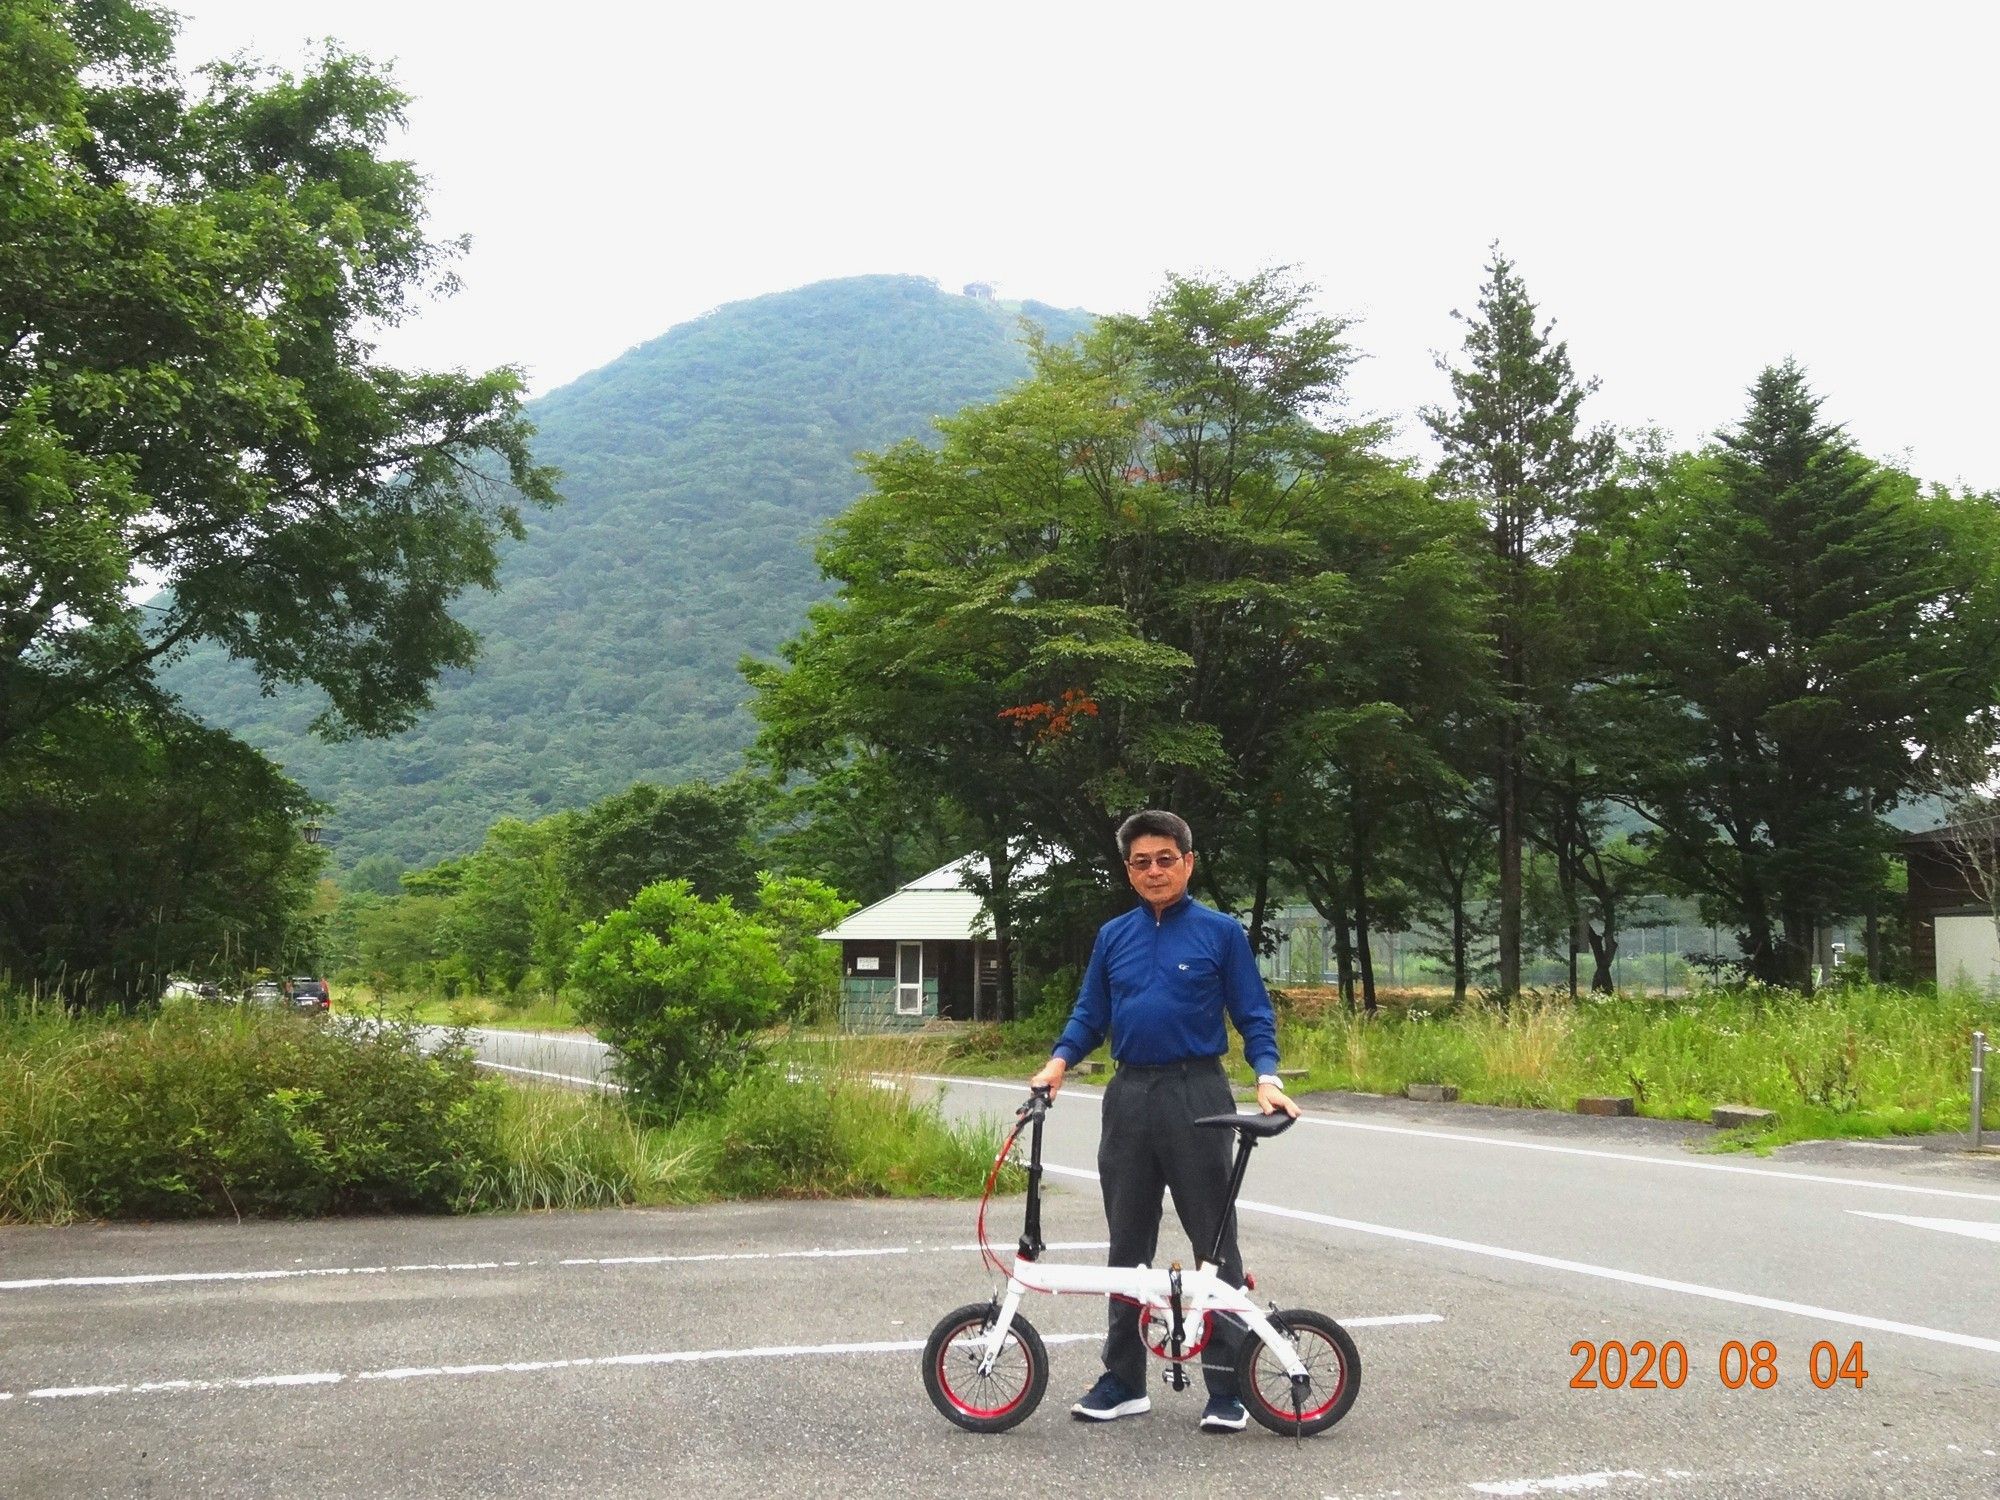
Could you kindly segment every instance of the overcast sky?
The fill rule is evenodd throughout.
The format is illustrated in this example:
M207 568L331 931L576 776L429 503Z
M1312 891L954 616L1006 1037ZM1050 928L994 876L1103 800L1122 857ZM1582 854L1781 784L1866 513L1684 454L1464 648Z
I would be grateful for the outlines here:
M1414 409L1446 394L1430 357L1459 343L1450 309L1472 306L1488 243L1499 238L1585 373L1602 377L1596 420L1660 424L1687 443L1736 418L1759 367L1794 354L1859 443L1928 477L2000 488L1994 59L2000 21L1978 4L1256 4L718 4L424 0L182 0L186 63L243 50L296 67L308 38L329 36L395 67L415 101L400 149L430 176L435 231L472 236L460 294L383 341L395 359L434 366L516 363L545 391L718 304L844 274L904 271L1101 312L1141 309L1168 269L1236 274L1288 262L1319 287L1323 309L1359 319L1355 404L1398 420L1414 453Z

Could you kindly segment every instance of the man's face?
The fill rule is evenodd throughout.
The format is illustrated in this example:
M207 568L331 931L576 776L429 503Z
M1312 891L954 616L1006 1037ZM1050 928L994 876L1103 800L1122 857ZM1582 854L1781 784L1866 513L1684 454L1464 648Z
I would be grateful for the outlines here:
M1128 879L1141 898L1157 909L1170 905L1184 894L1191 876L1195 857L1192 849L1184 855L1179 853L1172 838L1161 836L1141 835L1133 840L1126 857Z

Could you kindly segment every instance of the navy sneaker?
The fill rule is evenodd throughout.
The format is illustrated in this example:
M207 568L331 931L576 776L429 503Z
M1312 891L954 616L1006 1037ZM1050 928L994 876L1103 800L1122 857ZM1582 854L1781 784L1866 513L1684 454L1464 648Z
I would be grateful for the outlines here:
M1234 1432L1243 1430L1247 1426L1248 1418L1246 1410L1240 1401L1228 1396L1210 1396L1200 1422L1201 1430L1211 1432Z
M1135 1392L1115 1375L1106 1371L1085 1397L1071 1407L1072 1415L1083 1420L1106 1421L1149 1412L1151 1408L1150 1398L1141 1392Z

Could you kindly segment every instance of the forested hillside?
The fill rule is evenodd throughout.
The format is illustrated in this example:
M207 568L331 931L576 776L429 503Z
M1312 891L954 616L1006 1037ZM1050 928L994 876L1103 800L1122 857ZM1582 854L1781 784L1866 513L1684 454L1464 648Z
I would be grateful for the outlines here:
M832 281L727 306L679 327L532 404L536 458L560 468L566 505L528 515L526 539L506 550L498 592L469 594L454 612L482 638L477 667L442 680L434 708L410 731L385 740L325 744L307 732L323 701L317 692L262 698L251 674L207 647L176 666L165 679L203 719L242 734L328 803L340 863L381 852L413 865L476 846L495 819L583 805L642 778L664 782L732 770L752 736L736 661L746 652L769 655L803 624L807 603L828 591L809 550L818 526L862 492L853 456L926 431L933 418L989 397L1027 372L1021 317L1066 340L1089 321L1083 313L958 296L917 277L875 276Z

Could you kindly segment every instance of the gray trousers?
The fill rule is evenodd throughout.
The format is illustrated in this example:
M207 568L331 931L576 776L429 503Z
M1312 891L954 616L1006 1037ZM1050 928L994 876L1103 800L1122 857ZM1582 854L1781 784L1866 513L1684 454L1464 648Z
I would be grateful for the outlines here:
M1165 1069L1120 1067L1104 1095L1098 1165L1110 1243L1107 1264L1113 1266L1160 1265L1156 1258L1164 1190L1171 1191L1177 1214L1190 1242L1190 1253L1168 1255L1189 1270L1209 1254L1225 1203L1235 1133L1217 1129L1196 1129L1191 1122L1202 1116L1235 1112L1235 1100L1219 1060L1209 1059ZM1106 1369L1135 1391L1146 1392L1148 1361L1134 1303L1112 1297L1102 1358ZM1200 1355L1210 1395L1234 1397L1237 1389L1234 1368L1241 1327L1218 1316L1210 1342ZM1223 1244L1219 1273L1233 1285L1242 1285L1243 1270L1233 1222Z

